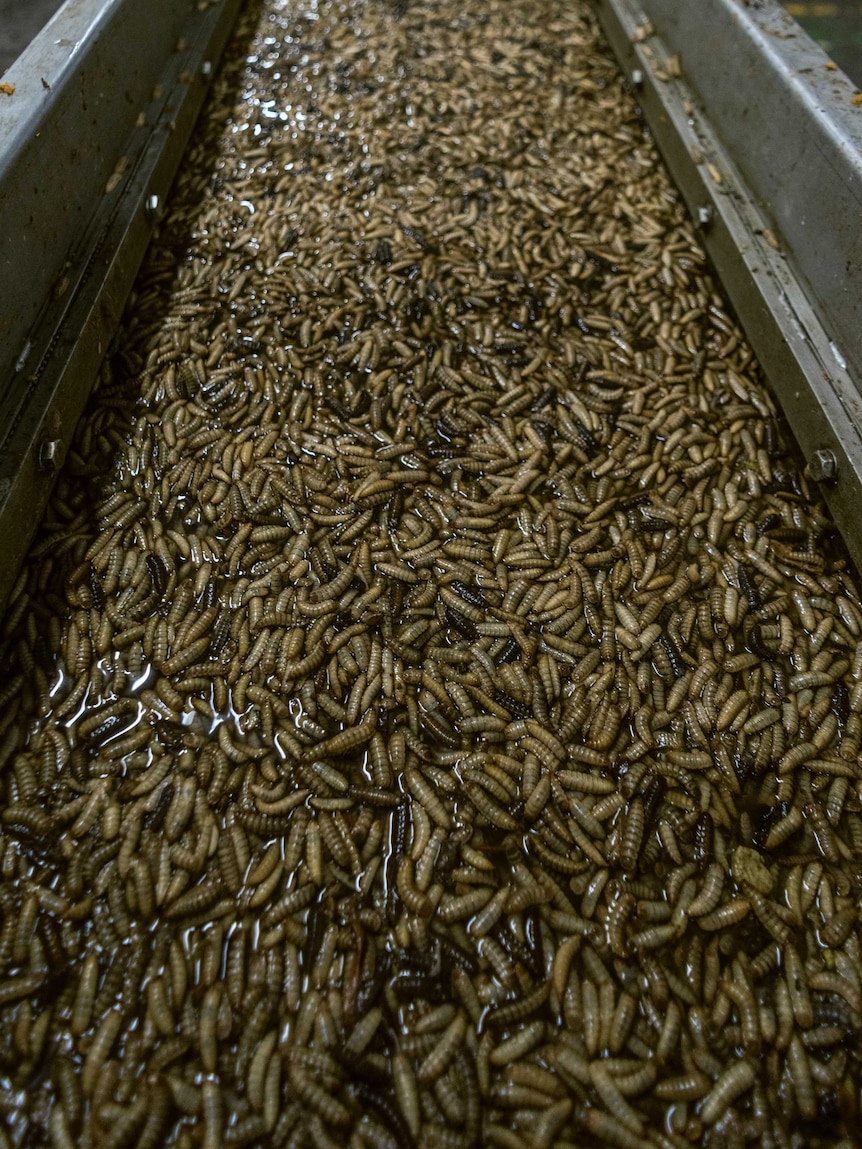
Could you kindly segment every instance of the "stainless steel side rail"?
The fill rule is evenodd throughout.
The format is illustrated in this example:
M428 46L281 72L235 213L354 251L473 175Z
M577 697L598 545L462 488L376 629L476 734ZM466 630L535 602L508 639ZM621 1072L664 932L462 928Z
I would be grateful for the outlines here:
M0 96L0 541L0 607L8 594L102 360L114 334L129 291L201 107L213 73L238 14L242 0L68 0L3 77L15 94Z
M862 145L862 111L855 87L774 0L595 0L602 25L638 99L663 156L703 236L704 243L807 460L858 567L862 568Z

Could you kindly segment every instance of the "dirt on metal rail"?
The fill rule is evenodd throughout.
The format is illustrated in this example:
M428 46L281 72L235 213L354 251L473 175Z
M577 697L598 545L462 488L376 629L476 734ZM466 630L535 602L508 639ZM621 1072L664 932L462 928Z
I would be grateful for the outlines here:
M106 365L6 614L0 720L0 1106L7 1144L67 1146L628 1146L847 1145L857 1144L862 996L859 953L862 604L841 543L782 431L750 348L723 306L702 250L587 5L546 0L475 5L273 0L248 9L129 305L117 352Z

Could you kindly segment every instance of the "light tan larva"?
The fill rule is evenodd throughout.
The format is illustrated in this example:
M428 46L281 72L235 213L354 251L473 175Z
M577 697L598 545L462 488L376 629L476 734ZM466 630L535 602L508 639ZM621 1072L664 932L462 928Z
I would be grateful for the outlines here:
M817 1149L846 1139L859 1086L862 622L858 587L798 456L781 442L772 401L585 2L385 3L264 1L246 9L120 330L0 629L0 1021L9 1041L0 1098L7 1124L37 1143L169 1146L251 1144L502 1146L789 1143L802 1134Z
M713 1087L703 1102L700 1114L705 1124L713 1124L740 1095L751 1089L756 1079L756 1073L750 1061L740 1060L728 1067Z

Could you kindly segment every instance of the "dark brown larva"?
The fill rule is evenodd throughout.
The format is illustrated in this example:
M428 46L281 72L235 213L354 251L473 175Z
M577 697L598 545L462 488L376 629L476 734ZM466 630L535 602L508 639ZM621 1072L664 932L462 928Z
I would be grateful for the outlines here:
M795 455L783 451L752 353L723 305L695 236L583 0L478 0L474 5L268 0L247 7L154 245L0 630L0 1043L4 1124L21 1143L222 1149L230 1145L629 1146L846 1144L858 1122L862 1028L859 745L862 738L862 606L846 559Z

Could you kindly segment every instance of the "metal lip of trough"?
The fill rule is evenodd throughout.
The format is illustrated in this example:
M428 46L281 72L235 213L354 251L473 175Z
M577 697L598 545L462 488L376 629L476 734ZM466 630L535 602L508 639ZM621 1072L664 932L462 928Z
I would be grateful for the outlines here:
M16 285L4 302L4 338L0 351L0 372L5 400L10 367L19 374L31 367L32 331L50 295L101 201L141 113L149 109L152 93L179 35L181 3L172 14L169 6L152 2L137 6L125 0L68 0L6 72L5 80L16 87L13 95L0 101L0 272L6 285ZM161 7L152 20L143 19L143 12Z
M0 279L4 288L0 361L0 556L0 608L7 597L99 367L117 327L125 302L241 4L241 0L68 0L3 76L15 93L0 96Z
M671 172L700 230L707 250L777 396L857 566L862 567L862 520L858 513L862 484L862 115L855 87L775 0L713 0L708 4L661 0L595 0L599 17Z

